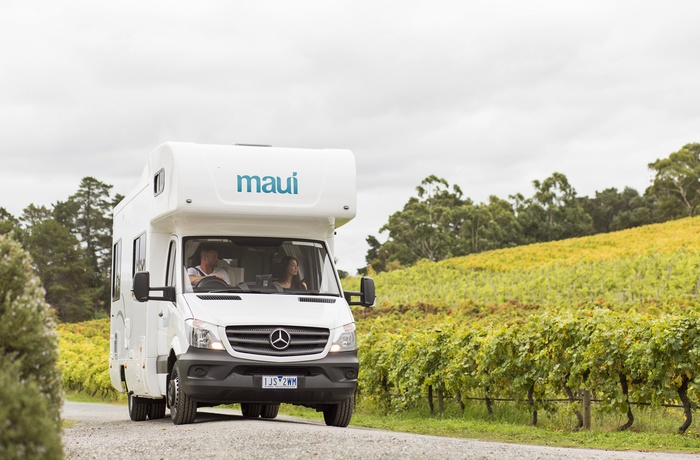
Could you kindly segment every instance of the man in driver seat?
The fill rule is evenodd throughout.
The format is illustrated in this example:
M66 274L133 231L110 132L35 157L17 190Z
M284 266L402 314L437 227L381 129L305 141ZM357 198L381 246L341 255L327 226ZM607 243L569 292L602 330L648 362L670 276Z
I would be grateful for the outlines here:
M216 249L209 246L204 246L200 252L200 265L188 269L189 279L193 286L199 283L204 278L208 276L214 276L224 281L230 285L230 279L228 273L223 269L218 267L218 253Z

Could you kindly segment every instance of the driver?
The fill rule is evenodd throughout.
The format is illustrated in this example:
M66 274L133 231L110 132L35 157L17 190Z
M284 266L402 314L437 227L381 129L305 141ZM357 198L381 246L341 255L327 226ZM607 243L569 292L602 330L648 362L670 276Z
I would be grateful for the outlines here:
M189 280L194 286L207 276L214 276L223 280L228 284L230 284L230 279L228 273L223 269L218 266L218 251L212 247L204 246L200 252L200 265L188 269Z

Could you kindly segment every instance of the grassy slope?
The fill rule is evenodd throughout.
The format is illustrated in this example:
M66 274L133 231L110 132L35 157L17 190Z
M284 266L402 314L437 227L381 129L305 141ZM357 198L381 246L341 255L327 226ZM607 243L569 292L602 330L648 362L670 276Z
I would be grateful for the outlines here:
M516 306L528 309L600 306L624 310L675 310L698 306L698 293L700 269L700 218L687 218L680 220L600 235L491 251L447 260L436 263L424 261L412 267L374 275L379 303L370 316L395 312L404 313L418 309L439 313L485 317L495 312ZM344 283L351 288L358 282L349 278ZM358 317L368 314L358 309Z

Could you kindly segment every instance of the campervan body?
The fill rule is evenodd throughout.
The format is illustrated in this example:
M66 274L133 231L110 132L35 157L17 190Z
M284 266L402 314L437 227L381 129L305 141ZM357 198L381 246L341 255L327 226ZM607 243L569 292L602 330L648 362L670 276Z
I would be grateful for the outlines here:
M115 388L128 394L129 416L136 421L166 417L166 407L175 425L194 422L198 407L239 403L244 417L275 418L281 402L302 405L323 412L325 423L334 426L348 426L352 415L359 368L356 348L355 327L350 305L373 306L375 297L373 280L362 277L359 292L344 292L334 265L333 245L336 229L356 216L355 158L349 150L284 149L262 146L165 143L151 153L137 187L114 208L114 218L109 376Z

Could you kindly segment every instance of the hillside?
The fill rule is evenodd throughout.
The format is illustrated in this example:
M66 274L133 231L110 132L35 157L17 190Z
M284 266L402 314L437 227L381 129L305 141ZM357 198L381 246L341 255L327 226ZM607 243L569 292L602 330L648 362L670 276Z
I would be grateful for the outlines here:
M378 274L375 278L379 302L375 309L356 310L361 367L359 380L362 397L386 412L400 408L419 408L426 399L432 408L435 393L439 410L445 399L464 408L463 397L485 401L491 415L491 399L526 401L535 425L540 409L562 413L573 431L583 427L581 391L595 390L600 410L627 413L627 421L617 429L626 430L634 423L632 404L681 405L685 419L677 431L684 434L693 421L691 407L700 399L700 389L693 382L700 381L698 292L700 287L700 218L691 218L619 232L483 253L434 263L424 262L407 269Z
M444 311L461 316L467 312L481 317L510 306L525 306L529 309L587 307L603 306L617 310L674 311L698 306L698 293L700 281L700 218L696 217L593 236L486 252L434 263L425 261L413 267L375 275L378 302L374 314L419 309L435 312Z

